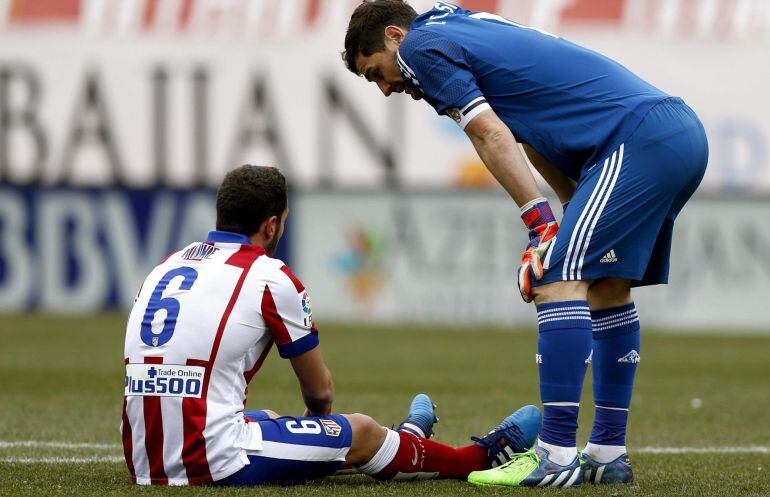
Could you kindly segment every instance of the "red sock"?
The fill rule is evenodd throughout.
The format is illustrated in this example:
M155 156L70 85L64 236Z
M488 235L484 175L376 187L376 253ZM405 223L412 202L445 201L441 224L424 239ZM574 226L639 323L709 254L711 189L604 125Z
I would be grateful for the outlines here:
M463 447L456 448L439 443L404 432L398 432L400 443L397 453L391 462L379 473L374 476L380 479L411 479L416 477L429 478L464 479L473 471L487 469L489 465L486 451L475 444Z

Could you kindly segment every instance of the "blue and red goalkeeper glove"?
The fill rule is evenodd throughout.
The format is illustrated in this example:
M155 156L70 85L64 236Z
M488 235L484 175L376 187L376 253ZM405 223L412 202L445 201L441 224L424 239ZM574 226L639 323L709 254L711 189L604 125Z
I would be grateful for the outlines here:
M543 277L543 266L541 260L545 255L554 240L558 230L558 226L550 206L545 198L539 198L529 202L521 208L522 213L521 217L529 231L529 242L523 255L521 265L518 272L518 285L523 300L528 303L533 300L532 292L533 282Z

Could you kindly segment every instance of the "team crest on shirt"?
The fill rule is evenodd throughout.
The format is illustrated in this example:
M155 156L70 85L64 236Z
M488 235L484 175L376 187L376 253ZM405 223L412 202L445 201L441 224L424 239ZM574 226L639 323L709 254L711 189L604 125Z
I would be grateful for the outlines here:
M446 114L454 120L455 122L460 123L462 118L460 109L456 108L451 108L446 110Z
M302 311L303 325L306 327L310 327L312 324L312 309L310 299L306 290L302 296L301 305L302 303Z
M339 437L342 431L341 426L332 419L322 418L320 421L326 434L326 435L334 437Z

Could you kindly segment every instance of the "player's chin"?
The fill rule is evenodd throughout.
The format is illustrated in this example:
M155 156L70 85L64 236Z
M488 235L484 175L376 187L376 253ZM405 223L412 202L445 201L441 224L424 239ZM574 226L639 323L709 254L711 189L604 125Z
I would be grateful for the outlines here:
M419 93L408 90L405 92L414 100L421 100L422 98L422 97Z

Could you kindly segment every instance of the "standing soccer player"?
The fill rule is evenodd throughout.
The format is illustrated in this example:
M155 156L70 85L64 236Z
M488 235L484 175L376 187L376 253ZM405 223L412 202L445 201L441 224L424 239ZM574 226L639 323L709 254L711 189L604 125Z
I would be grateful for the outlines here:
M333 380L323 360L307 291L286 265L272 256L281 237L288 212L286 182L279 170L270 167L243 166L227 174L217 194L217 230L210 233L206 241L193 243L168 257L147 276L135 302L127 324L125 346L126 379L121 428L125 458L133 483L148 485L255 485L267 483L290 484L328 475L347 465L380 479L464 478L472 471L506 462L513 453L526 451L534 443L540 424L540 411L534 406L523 407L471 446L454 448L429 440L435 420L432 401L422 394L414 398L408 416L396 431L383 428L368 416L332 414ZM290 359L307 409L304 417L279 417L268 411L245 411L247 386L274 344L282 358Z
M520 293L526 302L536 301L539 326L537 362L545 417L536 449L496 469L471 474L469 482L518 486L576 486L585 480L592 483L632 482L633 476L625 445L627 419L640 349L640 324L631 294L631 287L666 283L674 220L701 181L707 164L708 147L704 129L694 112L682 100L657 89L611 59L543 31L518 24L492 14L469 11L441 1L421 16L402 0L376 0L363 2L353 13L346 36L344 58L350 71L378 85L384 96L405 91L415 99L424 99L441 115L449 116L465 131L488 169L517 203L530 237L518 275ZM595 409L593 431L580 458L576 446L578 410L584 376L592 361ZM565 208L560 229L547 201L540 192L517 142L521 142L531 162L558 195Z

